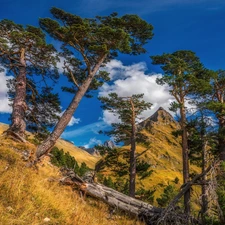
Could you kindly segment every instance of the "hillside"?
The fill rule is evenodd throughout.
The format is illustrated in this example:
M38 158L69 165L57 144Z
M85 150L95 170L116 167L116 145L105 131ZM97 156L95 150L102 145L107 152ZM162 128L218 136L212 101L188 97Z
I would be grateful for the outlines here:
M88 153L84 150L75 146L71 143L65 140L61 139L59 139L56 144L56 148L57 147L64 150L64 152L69 152L71 156L75 157L75 158L80 165L83 162L85 162L89 168L94 168L94 167L96 163L99 159L99 156L92 155ZM8 126L8 125L1 123L0 124L0 134L9 127ZM28 135L31 136L31 134L27 132Z
M145 189L156 190L154 194L155 200L162 194L164 188L169 184L175 185L177 191L182 184L182 166L181 143L181 138L175 137L172 133L178 129L179 129L179 123L175 121L171 115L166 111L162 108L159 108L153 115L141 123L140 122L139 127L146 135L151 143L150 147L144 154L140 156L139 160L149 163L150 165L149 171L152 170L151 175L143 179L137 178L137 188L143 188ZM69 152L73 156L74 156L78 163L85 162L90 168L94 168L95 164L100 158L101 156L91 155L84 150L77 147L68 141L59 139L56 145L59 149L64 149L64 152ZM114 173L110 167L106 167L102 173L105 177L111 176L115 180L121 177ZM137 147L137 154L141 153L146 150L140 143ZM190 167L191 172L199 172L199 168L195 166ZM0 124L0 132L8 127L8 126ZM125 146L120 149L124 151L129 150L129 146ZM123 179L124 183L127 178L126 175ZM120 156L119 160L123 160ZM176 178L177 182L174 182Z
M58 168L52 165L46 160L45 160L35 168L26 167L27 162L23 161L21 157L25 151L34 151L35 147L34 145L28 142L25 144L17 143L6 137L0 136L0 220L0 225L42 225L46 224L51 225L114 225L130 225L134 224L141 225L141 223L130 218L123 214L116 214L110 220L109 208L104 204L91 198L82 199L77 191L68 186L64 186L59 183L61 176Z

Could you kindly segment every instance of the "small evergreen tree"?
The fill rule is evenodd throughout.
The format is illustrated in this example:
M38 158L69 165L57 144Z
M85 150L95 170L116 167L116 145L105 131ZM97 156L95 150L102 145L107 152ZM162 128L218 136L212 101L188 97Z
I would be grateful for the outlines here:
M108 187L115 189L115 187L114 182L113 182L111 177L109 175L108 179L107 177L104 177L103 184Z
M51 160L52 164L53 164L59 167L65 167L71 169L73 169L75 173L79 175L79 176L83 176L87 171L90 171L90 168L83 162L80 167L79 167L78 163L74 157L69 154L69 152L65 153L64 153L63 149L59 150L57 147L53 147L53 148L51 152Z
M168 204L173 198L177 193L177 191L176 191L174 186L173 185L169 185L165 187L163 193L159 196L161 197L156 199L156 200L159 206L162 207L166 207Z

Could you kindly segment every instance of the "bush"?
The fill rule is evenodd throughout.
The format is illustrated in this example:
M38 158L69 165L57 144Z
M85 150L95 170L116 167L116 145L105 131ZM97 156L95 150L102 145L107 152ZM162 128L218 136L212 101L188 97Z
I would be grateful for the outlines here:
M149 203L152 204L154 203L154 194L156 190L146 190L143 188L139 188L141 189L138 189L136 193L139 197L139 199L140 199Z
M162 207L166 207L168 204L175 196L177 192L175 189L176 188L172 185L168 185L168 186L164 188L164 192L159 196L161 197L156 199L156 200L159 206Z

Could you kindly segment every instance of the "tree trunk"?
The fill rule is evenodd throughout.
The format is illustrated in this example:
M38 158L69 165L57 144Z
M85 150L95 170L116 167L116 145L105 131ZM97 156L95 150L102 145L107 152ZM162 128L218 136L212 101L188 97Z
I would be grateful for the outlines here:
M67 169L62 170L65 177L60 180L61 183L67 185L76 186L83 192L84 196L89 195L95 198L99 199L103 201L107 204L113 207L124 211L130 214L138 217L144 221L148 225L171 224L180 224L178 225L188 224L190 220L192 222L189 224L202 224L189 215L184 214L176 209L176 205L179 200L191 187L193 185L214 167L218 166L218 162L215 162L207 168L204 173L196 175L193 179L181 187L181 190L178 194L170 203L165 209L155 207L147 203L134 198L130 197L115 190L98 183L90 183L86 182L81 178L75 174L73 170Z
M207 211L208 209L208 204L206 188L207 188L206 182L207 176L205 173L206 169L206 151L207 141L204 140L204 136L203 134L201 138L203 143L202 146L202 174L205 174L202 177L202 183L203 181L202 190L202 198L201 196L202 202L201 212L202 224L205 225L206 223L206 219L205 221Z
M55 127L53 131L47 138L47 139L42 142L38 147L36 153L36 157L37 159L41 157L43 155L49 152L55 144L58 139L61 135L71 119L80 102L82 98L86 92L91 82L91 80L88 80L85 84L80 87L78 91L72 100L69 106L65 111L61 117L59 121Z
M10 126L7 132L12 132L20 136L20 137L24 137L26 128L25 117L26 107L26 100L25 102L26 94L26 68L25 55L25 51L23 48L21 51L20 62L19 73L17 77L16 76L15 95L14 102L13 102L11 119L12 121Z
M98 63L95 66L81 86L79 86L78 90L72 101L69 106L61 117L54 129L52 133L47 137L47 139L42 142L38 147L36 153L36 160L37 160L43 155L49 152L54 146L57 140L61 135L65 129L71 119L81 100L87 91L95 75L104 61L107 55L105 54L100 58Z
M189 172L188 147L187 129L186 126L186 116L184 104L182 104L182 106L180 109L181 121L182 137L182 150L183 168L183 184L188 183L189 179ZM184 197L184 211L188 216L190 213L190 189L189 189L185 192Z
M135 110L132 98L130 99L132 114L132 124L131 141L130 158L130 166L129 173L130 171L129 177L130 175L129 184L129 196L131 197L135 197L135 193L136 173L136 158L135 154L136 150L136 127L135 120L136 116L135 114Z

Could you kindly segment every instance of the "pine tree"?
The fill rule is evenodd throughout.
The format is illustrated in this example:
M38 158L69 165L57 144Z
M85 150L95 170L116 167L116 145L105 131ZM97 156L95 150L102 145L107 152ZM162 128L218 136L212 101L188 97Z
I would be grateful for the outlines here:
M56 57L54 56L55 50L53 46L46 44L45 40L45 36L41 29L29 25L25 27L21 25L17 24L12 21L4 19L0 21L0 64L7 69L9 74L12 74L15 78L15 95L13 103L13 107L11 119L12 122L9 128L8 133L13 132L22 137L24 137L24 133L26 128L25 117L27 107L25 99L26 97L27 75L39 75L43 77L48 76L54 79L58 77L56 67Z
M180 117L180 121L182 136L182 147L183 169L183 182L186 183L189 181L189 164L188 149L187 128L186 126L187 122L186 109L187 97L194 94L196 91L196 86L201 83L202 87L207 82L203 79L205 70L199 59L194 52L185 50L180 50L182 51L177 51L171 54L164 54L160 56L151 56L152 63L156 65L162 65L161 67L165 73L162 78L157 79L157 83L161 85L167 84L170 89L170 94L174 97L176 101L172 105L174 109L179 109ZM190 190L185 193L184 197L185 213L190 214Z
M92 90L95 90L105 82L109 80L108 74L105 72L98 72L101 67L117 56L118 52L136 55L146 52L143 46L153 35L152 31L153 29L152 25L139 18L137 15L126 15L119 17L114 13L105 17L98 16L92 19L82 18L76 15L71 14L57 8L52 8L51 12L55 20L48 18L40 19L40 27L44 30L52 37L62 43L61 55L64 59L64 66L65 74L72 83L72 87L64 87L64 90L75 94L69 106L65 111L51 134L38 148L36 153L37 159L51 149L66 127L78 106L82 98Z
M131 197L135 197L135 191L136 169L136 142L146 142L147 143L145 135L138 131L137 122L142 112L151 107L151 104L146 102L142 99L144 94L134 95L127 97L120 97L115 93L110 93L108 97L101 97L99 98L103 105L103 109L107 110L112 113L117 114L121 122L112 124L112 130L107 132L108 135L112 135L116 142L124 142L129 143L130 147L129 166L130 164L129 173L129 194Z

